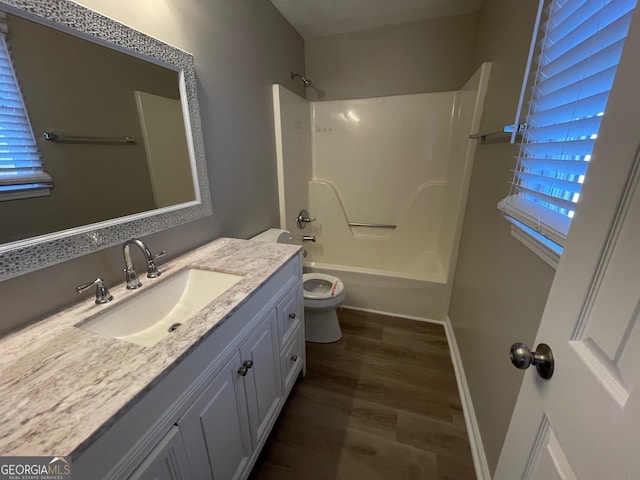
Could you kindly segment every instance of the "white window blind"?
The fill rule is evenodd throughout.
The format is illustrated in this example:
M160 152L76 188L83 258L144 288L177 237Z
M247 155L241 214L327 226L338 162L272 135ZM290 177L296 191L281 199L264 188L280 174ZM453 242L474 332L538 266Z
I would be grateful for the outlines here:
M22 96L20 92L5 37L6 25L0 21L0 28L3 32L0 36L0 201L49 195L52 187L52 179L44 170L27 114Z
M524 123L526 124L511 192L497 207L507 215L531 228L560 245L564 243L580 194L599 129L636 2L635 0L551 0L545 9L536 44L538 55L534 56L532 69L535 73Z

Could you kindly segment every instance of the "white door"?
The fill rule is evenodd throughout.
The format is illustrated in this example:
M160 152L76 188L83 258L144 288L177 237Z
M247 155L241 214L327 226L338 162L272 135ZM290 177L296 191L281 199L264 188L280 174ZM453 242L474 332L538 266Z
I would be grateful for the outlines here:
M184 125L182 106L180 100L168 98L136 90L134 93L138 110L149 171L156 207L160 208L190 201L195 200L194 181L189 154L189 147Z
M640 163L637 159L640 133L640 15L635 15L593 156L593 160L546 306L535 344L543 342L551 346L555 359L555 372L550 380L541 379L533 366L527 370L494 478L498 480L532 479L537 480L597 480L640 479L640 291Z

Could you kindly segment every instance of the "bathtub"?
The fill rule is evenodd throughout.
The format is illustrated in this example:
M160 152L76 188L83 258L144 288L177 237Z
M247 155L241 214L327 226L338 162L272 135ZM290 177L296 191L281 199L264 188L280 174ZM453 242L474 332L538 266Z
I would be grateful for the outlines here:
M345 285L346 296L342 306L368 311L403 316L409 318L439 320L445 319L447 311L448 293L447 282L439 275L419 277L402 272L322 263L311 261L305 261L303 265L305 272L317 272L336 276L342 280Z

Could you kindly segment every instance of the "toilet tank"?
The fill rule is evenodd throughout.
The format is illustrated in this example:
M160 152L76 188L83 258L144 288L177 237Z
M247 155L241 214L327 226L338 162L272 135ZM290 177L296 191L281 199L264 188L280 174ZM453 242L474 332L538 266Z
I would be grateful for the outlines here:
M265 231L253 237L249 238L249 240L254 241L259 241L269 243L296 244L295 243L289 231L285 230L272 228Z

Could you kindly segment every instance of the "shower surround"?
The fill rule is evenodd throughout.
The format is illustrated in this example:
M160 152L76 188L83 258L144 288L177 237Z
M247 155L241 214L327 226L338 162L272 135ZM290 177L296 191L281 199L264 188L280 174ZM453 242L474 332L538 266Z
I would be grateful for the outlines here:
M317 242L306 244L305 269L338 276L344 281L347 293L344 306L442 321L446 316L476 142L467 137L478 130L490 69L490 64L483 64L462 89L455 91L336 101L310 102L274 84L274 101L281 226L296 235L315 235ZM296 214L305 207L316 220L302 232L295 225Z

